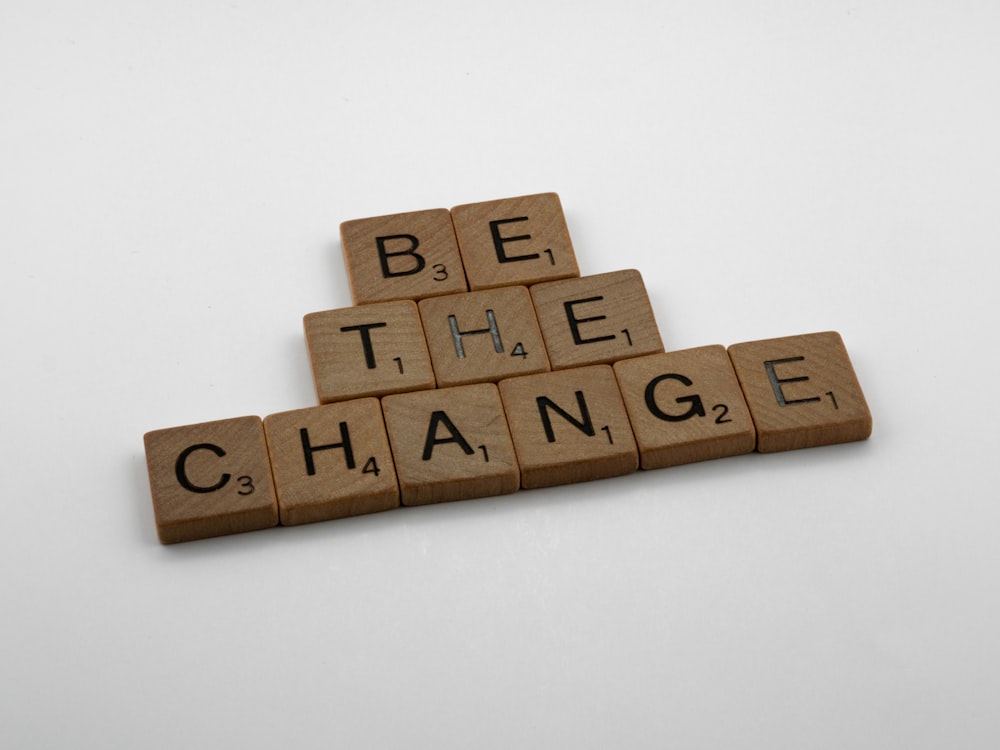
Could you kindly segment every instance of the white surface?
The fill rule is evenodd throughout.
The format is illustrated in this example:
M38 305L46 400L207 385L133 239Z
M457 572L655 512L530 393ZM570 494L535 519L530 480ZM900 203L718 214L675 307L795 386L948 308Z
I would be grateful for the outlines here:
M0 9L0 311L4 522L0 527L0 745L19 748L534 747L989 748L1000 744L998 564L997 250L1000 233L1000 12L995 2L741 3L7 2ZM668 349L835 329L842 333L875 417L870 442L719 461L593 483L165 547L156 542L141 436L152 429L315 404L300 320L305 313L350 305L337 228L342 220L552 190L561 194L582 271L641 270Z

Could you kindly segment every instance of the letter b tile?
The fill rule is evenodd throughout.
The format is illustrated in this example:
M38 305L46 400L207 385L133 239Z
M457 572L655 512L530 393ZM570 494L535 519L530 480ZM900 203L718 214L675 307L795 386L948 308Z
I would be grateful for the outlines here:
M765 453L867 439L872 431L872 417L842 339L837 332L824 332L734 344L728 351L746 398L758 434L757 451Z
M433 296L467 291L466 279L449 211L441 208L353 220L341 223L342 246L349 277L352 296L355 304L367 304L402 299L420 299Z

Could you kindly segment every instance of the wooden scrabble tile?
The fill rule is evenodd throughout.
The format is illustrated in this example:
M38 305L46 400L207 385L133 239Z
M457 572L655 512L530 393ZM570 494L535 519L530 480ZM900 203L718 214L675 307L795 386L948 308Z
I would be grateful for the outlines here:
M835 332L823 332L735 344L728 350L757 430L757 451L772 452L867 439L871 433L872 418L846 349L839 334Z
M476 384L387 396L382 403L400 487L402 504L409 506L512 493L520 487L518 466L496 384L488 383Z
M168 544L266 528L277 525L279 517L261 418L248 416L147 432L144 440L154 512L160 542Z
M553 192L462 205L452 208L451 213L470 288L474 290L511 285L528 285L542 281L579 276L579 270L559 197Z
M321 403L326 403L435 387L435 381L416 303L408 300L358 306L308 314L304 318L304 327L318 398Z
M426 210L346 221L340 227L343 251L349 277L354 304L364 304L402 299L417 299L467 290L466 278L449 211L445 209Z
M641 275L637 270L623 270L613 272L538 284L531 287L530 292L553 370L596 364L612 363L621 359L662 352L664 348Z
M526 489L578 482L627 474L638 469L637 447L612 368L607 364L505 379L498 384L521 471L521 486Z
M383 511L399 507L399 491L379 401L373 397L272 414L263 419L270 457L282 525L295 525Z
M755 430L738 381L725 348L715 345L618 361L614 368L639 449L641 468L653 469L747 453L755 449Z
M480 382L495 382L505 377L549 371L549 363L527 287L514 286L446 296L422 300L418 305L438 387L443 387Z

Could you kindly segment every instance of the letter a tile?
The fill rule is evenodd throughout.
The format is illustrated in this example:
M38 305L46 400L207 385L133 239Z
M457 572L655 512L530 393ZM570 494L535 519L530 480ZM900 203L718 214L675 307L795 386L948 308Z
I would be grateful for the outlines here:
M420 299L428 297L467 291L466 279L449 211L445 209L432 209L347 221L340 224L342 245L354 304L366 304L403 299Z
M715 345L624 360L614 366L639 449L642 469L653 469L748 453L755 449L755 429L734 371L724 347Z
M402 504L410 506L511 493L519 488L518 466L496 385L489 382L455 387L387 396L381 400L400 487Z
M399 507L399 492L379 401L374 398L365 398L268 415L264 421L282 525L295 525L383 511Z
M758 451L764 453L861 440L868 438L872 428L872 417L842 339L837 332L823 332L735 344L728 350L756 427Z
M579 276L579 271L559 197L553 192L456 206L450 209L470 289L475 290L513 285L530 285L541 281Z
M405 300L312 313L304 316L304 328L318 397L321 404L415 390L433 388L435 381L416 302Z
M499 386L521 470L521 485L526 489L573 483L627 474L638 469L637 447L612 368L607 364L518 377L501 381Z
M147 432L144 439L154 512L159 538L163 545L266 528L277 525L279 519L268 453L261 419L255 415Z

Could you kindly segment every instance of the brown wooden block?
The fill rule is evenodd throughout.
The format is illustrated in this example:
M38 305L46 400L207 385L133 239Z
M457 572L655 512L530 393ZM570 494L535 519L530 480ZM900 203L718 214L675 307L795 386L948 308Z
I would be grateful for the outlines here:
M435 387L435 381L416 303L406 300L312 313L304 316L304 327L318 397L321 404Z
M281 521L282 525L295 525L383 511L399 507L399 491L379 401L373 397L272 414L263 419L270 456Z
M474 290L512 285L528 285L547 280L579 276L579 270L559 197L554 193L544 193L462 205L452 208L451 213L470 288Z
M638 446L642 469L653 469L747 453L755 449L755 429L740 386L725 348L715 345L624 360L616 363L614 367Z
M757 451L772 452L867 439L871 433L872 417L842 339L837 332L824 332L734 344L728 350L757 430Z
M402 504L409 506L512 493L519 488L519 470L496 384L481 383L456 387L386 396L382 403L400 487Z
M426 299L418 305L437 383L441 387L481 382L495 382L505 377L549 371L549 363L527 287L515 286Z
M168 544L248 531L276 526L279 518L268 453L261 419L255 415L147 432L144 440L155 519L160 542Z
M618 386L612 368L606 364L519 377L500 381L499 387L521 470L521 485L525 489L559 485L627 474L638 469L637 448Z
M415 299L466 291L467 284L450 214L445 208L427 210L345 221L340 226L343 251L349 277L352 296L355 304L365 304L402 299Z
M553 370L596 364L606 364L627 358L663 352L664 348L641 275L637 270L623 270L613 272L538 284L531 287L530 292Z

